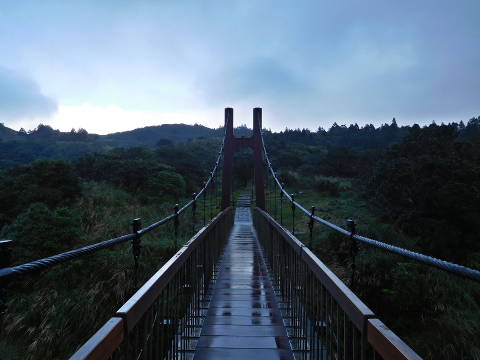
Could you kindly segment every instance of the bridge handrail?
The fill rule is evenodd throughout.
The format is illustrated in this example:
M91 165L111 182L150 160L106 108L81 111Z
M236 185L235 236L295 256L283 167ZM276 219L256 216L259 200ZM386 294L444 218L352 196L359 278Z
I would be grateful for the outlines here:
M195 203L206 190L213 180L214 176L218 170L223 152L224 142L223 140L214 166L202 188L194 197L177 211L133 233L123 235L118 237L93 244L80 248L72 250L12 267L0 268L0 280L2 280L43 270L54 265L58 264L96 252L102 249L110 248L118 244L133 240L138 237L144 235L179 216Z
M121 317L113 316L71 356L69 360L106 360L110 358L115 351L125 340L124 320Z
M295 200L292 201L292 197L288 193L278 178L273 168L268 156L262 135L261 140L267 166L276 184L286 198L297 208L313 220L326 226L342 234L369 246L393 253L397 254L404 257L451 273L458 276L470 279L475 281L480 282L480 271L461 265L436 258L416 252L399 247L373 239L353 233L318 216L314 215Z
M230 207L221 212L206 226L201 229L186 243L148 280L141 287L130 299L125 302L117 312L117 316L121 316L125 321L125 327L128 332L133 329L143 315L167 284L173 276L185 262L190 255L207 236L212 229L222 220L232 212L232 208Z
M359 299L357 295L350 290L313 252L290 232L277 223L271 215L258 208L254 208L283 238L289 245L299 256L302 260L335 298L339 304L349 315L355 325L361 330L366 318L374 317L374 313Z

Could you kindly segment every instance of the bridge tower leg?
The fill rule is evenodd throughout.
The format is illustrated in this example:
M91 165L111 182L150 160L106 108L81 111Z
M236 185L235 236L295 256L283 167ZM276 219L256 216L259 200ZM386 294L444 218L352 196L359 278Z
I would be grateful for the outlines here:
M231 206L232 178L233 180L233 165L234 147L233 124L233 108L225 108L225 136L223 152L224 152L223 157L222 184L222 194L221 209L223 210Z
M261 136L262 122L262 108L253 108L253 137L245 139L236 139L233 134L233 108L225 108L225 136L223 152L222 199L221 206L222 210L231 206L231 198L233 183L233 168L234 152L236 148L244 146L250 146L253 150L253 159L254 177L256 196L256 206L265 210L265 179L262 140Z
M261 209L265 209L265 179L263 159L263 150L261 137L262 121L262 108L253 108L253 148L254 174L256 197L256 206Z

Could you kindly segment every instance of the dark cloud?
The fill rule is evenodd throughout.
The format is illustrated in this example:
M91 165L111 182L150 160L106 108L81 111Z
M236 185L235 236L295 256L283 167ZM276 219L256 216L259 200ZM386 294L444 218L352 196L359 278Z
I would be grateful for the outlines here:
M4 118L13 119L31 117L45 117L54 113L57 108L56 102L52 99L42 94L40 88L35 82L28 78L12 71L6 68L0 67L0 117Z

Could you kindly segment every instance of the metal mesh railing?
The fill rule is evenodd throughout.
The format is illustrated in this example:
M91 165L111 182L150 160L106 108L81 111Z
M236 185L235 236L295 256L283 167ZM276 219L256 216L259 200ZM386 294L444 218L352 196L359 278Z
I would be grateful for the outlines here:
M347 360L364 359L420 359L418 355L375 317L374 313L302 243L287 231L266 212L257 208L254 215L254 223L266 256L273 286L280 301L280 307L296 359L343 359Z

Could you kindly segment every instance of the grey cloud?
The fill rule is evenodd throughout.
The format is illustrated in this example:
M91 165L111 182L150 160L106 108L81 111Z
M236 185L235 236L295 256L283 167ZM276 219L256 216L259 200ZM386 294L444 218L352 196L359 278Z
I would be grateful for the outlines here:
M276 59L264 57L254 57L241 64L235 64L215 74L208 80L204 83L208 83L208 95L212 100L215 99L220 102L225 101L232 101L258 99L269 99L274 98L278 100L304 93L311 88L309 82L302 78L301 74L283 64Z
M146 1L136 2L107 0L103 2L88 0L66 6L54 1L41 3L30 0L24 2L12 1L8 12L0 8L0 49L2 65L14 69L21 68L33 71L42 87L62 103L77 104L113 105L126 108L171 111L199 108L217 109L229 105L238 107L265 106L266 114L275 112L276 127L281 129L294 114L296 124L312 128L338 121L389 121L394 115L400 120L426 121L477 115L480 95L480 57L478 16L480 5L479 0L464 0L456 2L449 0L400 1L368 0L303 1L273 0L258 1L240 0L219 3L215 0L170 2ZM4 94L4 83L0 80L0 94ZM34 92L42 96L37 86Z
M30 117L44 117L52 114L57 110L57 105L55 101L47 96L43 95L39 87L35 82L28 78L12 71L6 68L0 67L0 117L12 119Z
M477 70L480 59L480 48L474 44L480 33L474 14L480 9L478 2L468 1L456 3L440 0L436 1L396 3L380 1L317 2L303 3L291 6L281 0L279 6L259 5L249 10L247 17L236 15L227 19L236 27L246 24L241 31L226 31L220 38L231 36L229 43L216 42L218 51L214 49L216 62L211 74L199 73L199 86L203 87L208 100L214 105L235 101L240 104L252 102L275 108L279 114L278 123L289 118L290 107L297 112L299 124L315 128L321 122L330 123L333 118L351 122L361 119L365 122L387 121L394 116L421 122L444 119L478 113L478 97L480 93L480 74Z

